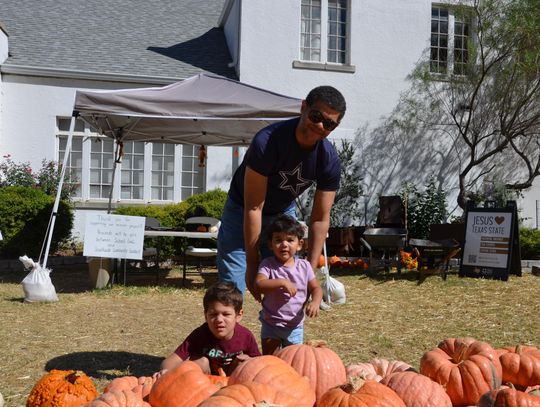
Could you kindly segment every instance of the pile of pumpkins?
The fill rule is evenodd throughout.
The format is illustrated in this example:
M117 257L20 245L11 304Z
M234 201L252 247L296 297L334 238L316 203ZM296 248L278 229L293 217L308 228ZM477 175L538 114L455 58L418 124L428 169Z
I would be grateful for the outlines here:
M483 407L540 407L540 348L521 345L496 349L489 344L472 338L446 338L435 348L424 353L420 361L420 373L404 362L374 359L369 362L352 364L346 367L339 356L321 341L286 347L273 356L269 355L252 358L238 366L229 377L206 375L195 362L187 361L159 377L120 377L111 381L99 396L91 380L83 372L53 370L36 384L27 401L27 407L49 406L54 407L222 407L250 406L299 407L452 407L478 406Z
M369 268L369 264L361 258L358 258L354 260L351 260L347 258L342 258L336 255L328 257L328 266L333 267L344 267L364 269L364 270ZM318 266L320 268L325 266L325 258L322 254L319 259Z

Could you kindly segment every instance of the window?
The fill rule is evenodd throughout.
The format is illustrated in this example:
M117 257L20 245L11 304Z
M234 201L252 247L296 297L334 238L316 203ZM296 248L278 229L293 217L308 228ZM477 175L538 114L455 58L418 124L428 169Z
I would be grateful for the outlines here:
M144 142L124 142L124 153L121 165L121 199L143 199L144 177Z
M117 164L114 184L113 181L114 156L116 149L116 144L112 139L100 136L81 120L77 118L67 165L65 182L76 183L78 187L75 198L86 201L91 200L101 201L108 199L112 187L112 196L114 201L168 202L184 200L190 196L205 191L205 167L198 167L198 146L130 141L124 142L121 162ZM57 121L58 161L62 162L65 155L71 119L59 118ZM182 171L174 170L181 167Z
M84 123L76 120L72 141L71 151L68 157L64 180L65 183L77 185L73 197L80 198L82 193L81 189L82 171L82 157L83 153L82 150L84 130ZM58 161L60 165L63 164L69 131L70 121L69 119L60 119L57 124L59 135L59 148Z
M299 68L322 69L354 72L350 65L349 38L350 11L349 0L301 0L300 48L299 61L294 61L293 66Z
M431 26L430 71L434 73L445 74L452 73L456 75L465 75L468 61L468 45L470 25L462 15L455 13L453 9L436 6L432 6Z
M174 172L174 145L161 143L153 143L152 162L152 200L173 200Z

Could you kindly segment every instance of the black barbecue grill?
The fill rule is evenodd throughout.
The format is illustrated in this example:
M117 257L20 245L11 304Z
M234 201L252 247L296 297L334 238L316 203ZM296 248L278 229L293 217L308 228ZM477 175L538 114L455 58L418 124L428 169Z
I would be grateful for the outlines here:
M392 266L395 265L399 274L401 271L401 263L398 250L406 245L407 230L403 228L396 228L378 227L376 228L369 228L365 230L362 238L364 245L369 249L369 273L373 272L375 268L374 257L376 256L382 259L382 265L385 271L389 271Z
M446 279L449 266L450 259L460 251L460 244L454 239L434 240L416 239L412 238L408 240L410 246L417 249L419 253L418 264L419 277L425 267L429 271L441 271L443 279Z

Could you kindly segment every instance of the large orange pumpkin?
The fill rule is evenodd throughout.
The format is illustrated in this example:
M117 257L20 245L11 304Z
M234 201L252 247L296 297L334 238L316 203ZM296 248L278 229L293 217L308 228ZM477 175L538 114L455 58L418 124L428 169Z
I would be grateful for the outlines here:
M317 402L316 407L407 407L401 399L392 389L380 383L373 380L354 379L351 383L346 384L328 390Z
M501 385L502 370L497 353L488 343L469 338L448 338L441 342L438 347L427 352L422 357L420 363L420 372L441 384L445 388L455 407L461 407L476 404L483 394Z
M99 395L92 380L86 374L81 371L69 370L51 370L48 374L44 375L35 385L30 393L26 403L27 407L55 406L70 407L75 407L94 399Z
M234 370L229 378L229 385L239 384L249 382L256 382L266 384L272 387L277 391L296 397L299 401L297 407L306 406L312 407L315 402L315 393L311 387L307 378L302 377L288 364L276 356L270 355L264 355L251 358L241 364Z
M414 371L413 367L405 362L397 360L390 360L379 358L375 358L368 362L353 364L346 367L347 377L355 377L359 376L365 379L375 380L380 382L383 378L393 373L407 371L411 370Z
M502 366L502 379L504 383L509 382L516 386L524 387L537 385L540 384L540 349L533 346L516 345L518 346L507 347L496 349Z
M423 375L412 371L405 371L403 372L397 372L383 378L381 383L386 385L396 392L400 398L404 401L407 407L421 407L425 406L448 407L452 407L452 403L450 398L443 387L438 383Z
M178 366L159 377L149 393L149 401L152 407L187 407L196 406L203 401L219 390L219 386L212 383L208 377L196 363L188 360L183 362Z
M248 383L236 384L225 387L221 389L197 407L241 407L257 405L263 401L267 403L266 405L277 405L285 407L294 407L298 406L301 400L286 393L281 392L266 384L253 382L246 382Z
M309 380L310 384L318 399L328 390L333 387L343 384L346 380L346 369L340 357L334 351L327 347L325 341L310 341L305 344L300 344L288 346L279 351L276 356L283 360L293 367L301 376L306 376Z
M150 404L144 401L140 392L141 391L137 392L130 390L123 389L125 390L114 390L104 393L99 397L89 403L80 407L151 407Z
M483 395L480 399L477 405L479 407L540 407L540 396L538 396L517 390L513 388L500 388L491 391Z

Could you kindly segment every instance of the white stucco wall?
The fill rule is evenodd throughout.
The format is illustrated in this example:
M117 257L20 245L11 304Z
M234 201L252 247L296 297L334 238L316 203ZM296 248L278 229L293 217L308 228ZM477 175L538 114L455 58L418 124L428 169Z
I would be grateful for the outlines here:
M243 21L241 37L240 80L249 83L289 95L303 98L313 87L325 84L336 86L344 95L347 102L347 112L335 136L351 138L356 130L367 122L373 124L382 116L391 111L405 85L405 78L419 57L421 52L428 44L430 25L430 3L423 0L400 1L394 0L382 2L372 1L351 1L351 64L356 67L355 73L335 72L292 68L293 61L298 60L300 39L300 8L297 2L280 2L280 8L265 0L242 1L242 15Z

